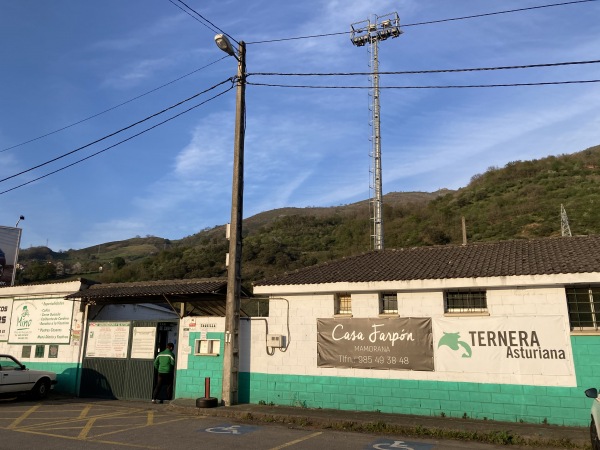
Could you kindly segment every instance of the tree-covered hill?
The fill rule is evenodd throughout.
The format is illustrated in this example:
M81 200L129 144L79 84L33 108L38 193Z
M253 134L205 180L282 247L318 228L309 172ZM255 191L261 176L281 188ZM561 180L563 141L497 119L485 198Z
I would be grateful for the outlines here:
M549 157L532 161L514 161L501 168L491 167L483 174L474 175L468 186L456 191L443 190L433 193L390 193L384 196L384 240L386 248L462 243L461 217L465 218L468 242L486 241L561 235L560 206L564 204L573 234L600 234L600 145L574 154ZM21 250L20 262L24 267L17 280L24 283L44 279L84 276L106 282L222 276L226 275L225 256L229 244L225 237L225 226L221 225L175 241L154 237L138 238L104 244L86 249L55 253L44 247ZM371 243L369 202L365 200L354 204L324 208L285 208L264 212L244 220L243 263L242 268L244 283L332 259L368 251ZM48 275L47 260L59 269L56 275ZM46 270L42 275L40 265Z

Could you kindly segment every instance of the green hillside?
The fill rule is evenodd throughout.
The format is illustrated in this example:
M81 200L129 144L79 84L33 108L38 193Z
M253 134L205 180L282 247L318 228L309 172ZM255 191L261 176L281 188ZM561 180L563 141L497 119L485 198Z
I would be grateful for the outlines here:
M461 217L465 218L468 242L552 236L561 235L560 206L564 204L573 234L600 234L600 145L575 154L549 157L532 161L514 161L501 168L490 168L483 174L474 175L468 186L456 191L445 190L433 193L390 193L384 196L384 235L386 248L462 243ZM44 247L21 250L20 262L25 267L18 275L19 283L84 276L103 282L114 282L222 276L226 275L225 256L229 246L225 238L225 227L221 225L175 241L154 237L138 238L104 244L86 249L56 253ZM265 212L244 220L243 277L245 285L264 277L341 257L368 251L371 243L369 201L328 208L284 208ZM48 273L53 266L59 269L54 273Z

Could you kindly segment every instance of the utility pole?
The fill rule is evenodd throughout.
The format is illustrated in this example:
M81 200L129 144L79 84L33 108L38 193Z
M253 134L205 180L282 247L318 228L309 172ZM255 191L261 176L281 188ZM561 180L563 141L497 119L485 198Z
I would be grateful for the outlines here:
M245 75L246 71L245 62L245 43L240 40L237 57L228 39L223 35L216 35L215 41L220 48L238 60L236 107L236 114L234 140L234 152L231 213L228 275L227 281L225 329L222 392L222 400L225 406L230 406L238 403L239 367L239 332L241 301L241 267L242 245L243 194L245 122Z
M351 42L358 47L370 43L370 64L372 71L371 79L372 83L371 95L372 101L370 106L371 112L372 141L371 159L372 157L370 191L374 193L371 195L372 213L371 217L373 246L374 250L383 250L384 246L383 231L383 217L381 153L379 73L378 42L391 38L397 38L401 33L398 13L397 12L375 17L373 22L369 19L351 25Z

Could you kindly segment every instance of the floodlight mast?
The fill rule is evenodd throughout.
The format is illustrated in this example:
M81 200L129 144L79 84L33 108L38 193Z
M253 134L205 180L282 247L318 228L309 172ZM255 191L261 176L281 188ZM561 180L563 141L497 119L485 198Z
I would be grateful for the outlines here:
M399 15L395 12L380 16L374 16L374 21L368 20L351 24L351 40L354 46L361 47L370 44L370 59L372 87L371 92L372 101L370 106L371 110L372 144L371 155L371 178L370 185L372 212L371 222L372 226L371 233L372 243L374 250L383 250L384 246L383 229L383 217L381 151L379 73L378 42L391 38L395 38L401 35Z

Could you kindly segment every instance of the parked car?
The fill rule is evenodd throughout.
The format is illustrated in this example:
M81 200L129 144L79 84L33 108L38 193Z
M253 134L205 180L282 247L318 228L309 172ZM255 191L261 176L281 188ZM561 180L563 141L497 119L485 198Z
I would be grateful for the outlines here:
M2 278L5 266L6 266L6 262L5 253L0 248L0 280Z
M600 398L598 398L598 388L590 388L585 391L585 395L590 398L594 399L591 409L590 437L591 439L592 450L600 450Z
M0 354L0 394L4 395L8 394L29 393L38 399L45 398L57 382L57 378L56 373L48 371L31 370L12 356L7 354Z

